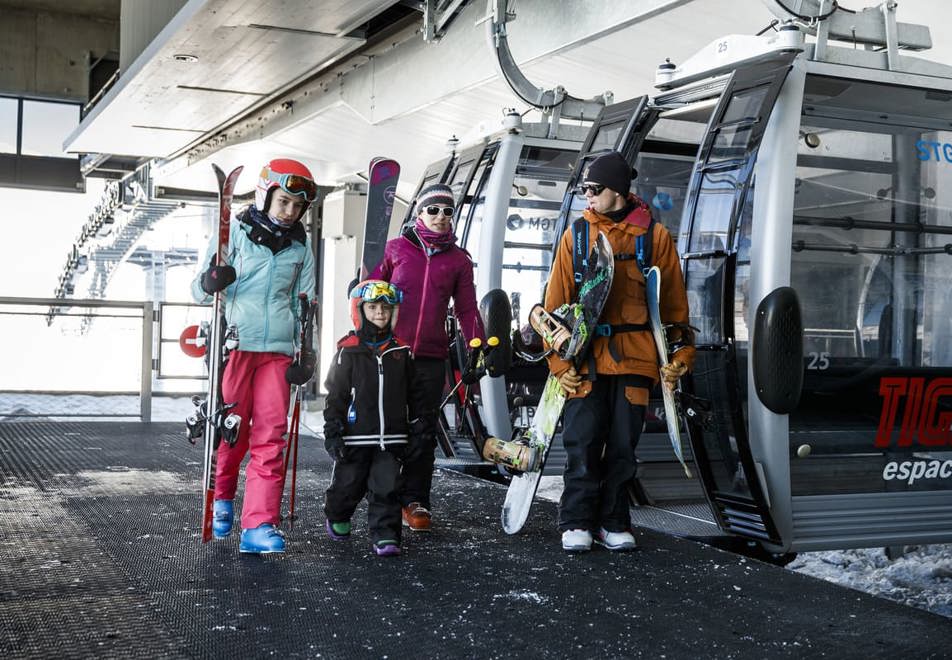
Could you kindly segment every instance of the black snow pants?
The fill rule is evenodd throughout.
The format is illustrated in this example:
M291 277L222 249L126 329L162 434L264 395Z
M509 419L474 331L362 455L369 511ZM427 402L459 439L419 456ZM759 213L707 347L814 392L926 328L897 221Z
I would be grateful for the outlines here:
M409 386L422 393L421 398L424 402L424 408L421 412L421 417L427 419L430 431L423 440L423 446L419 456L411 461L405 461L402 470L402 484L399 498L403 506L416 502L429 509L434 465L435 461L436 433L438 426L439 406L441 402L446 378L446 370L445 361L440 358L414 358L413 382Z
M627 485L636 472L635 449L645 421L646 406L630 403L625 388L651 388L651 379L636 375L598 375L588 396L568 399L564 405L563 440L568 460L563 474L564 488L560 501L558 526L560 530L585 529L595 532L601 527L611 532L628 530L631 525Z
M331 523L349 521L360 501L366 493L368 503L368 526L373 543L386 539L400 541L402 528L400 503L398 499L398 489L400 465L396 455L389 450L381 450L377 445L376 446L347 447L344 451L344 459L334 462L331 483L325 494L324 514Z

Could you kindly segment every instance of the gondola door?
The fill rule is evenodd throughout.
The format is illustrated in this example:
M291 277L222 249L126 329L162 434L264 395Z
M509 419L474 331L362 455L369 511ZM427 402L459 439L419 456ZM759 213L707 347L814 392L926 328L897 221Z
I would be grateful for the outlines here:
M685 388L712 405L714 414L705 426L689 423L689 435L700 478L719 525L726 531L770 544L780 544L781 538L770 512L769 501L761 467L752 454L746 426L746 364L735 353L734 315L744 311L735 309L734 280L740 246L738 227L744 215L750 215L754 166L767 125L796 53L783 51L734 71L713 111L699 151L683 213L679 243L690 305L691 323L700 330L696 339L697 357L692 378L686 379Z

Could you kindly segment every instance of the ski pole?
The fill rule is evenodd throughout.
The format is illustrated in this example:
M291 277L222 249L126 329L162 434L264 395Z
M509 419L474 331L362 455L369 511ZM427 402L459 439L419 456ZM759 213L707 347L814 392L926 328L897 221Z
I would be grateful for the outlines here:
M292 462L290 495L289 504L289 519L292 530L295 517L296 481L300 420L301 401L303 397L303 389L299 388L294 414L292 421L293 427L293 455Z
M284 460L284 475L282 484L286 482L288 466L291 465L292 471L288 516L290 528L293 529L296 488L297 452L300 423L300 413L303 396L303 385L295 385L294 400L288 434L288 444L286 448ZM300 336L300 349L298 353L298 360L302 357L307 336L311 307L306 294L302 292L298 295L301 307L300 318L301 325Z
M460 378L449 393L444 399L439 408L443 409L462 385L464 381L464 374L469 374L475 371L479 359L480 349L482 345L482 340L476 337L469 341L470 350L467 364L461 373Z

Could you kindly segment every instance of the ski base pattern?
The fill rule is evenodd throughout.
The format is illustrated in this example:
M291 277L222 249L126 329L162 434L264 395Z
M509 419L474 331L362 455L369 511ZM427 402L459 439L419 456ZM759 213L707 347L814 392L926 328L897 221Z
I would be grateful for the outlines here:
M390 158L377 157L370 162L368 173L368 189L363 246L359 279L366 280L383 258L389 229L400 171L400 164Z
M660 298L661 276L659 268L655 266L650 268L646 276L647 292L647 303L651 328L661 368L669 363L669 349L665 332L660 316ZM661 380L659 387L662 393L667 429L674 453L682 466L688 478L693 478L693 474L687 465L684 458L680 433L679 416L674 390L669 389Z
M599 232L578 286L577 302L561 307L551 315L537 305L530 316L530 324L564 359L570 359L577 368L585 358L595 333L597 324L611 287L614 270L614 258L612 248L604 234ZM516 473L512 476L501 514L502 527L507 534L514 534L520 531L526 522L542 473L547 455L561 416L566 397L556 377L548 375L541 399L529 427L517 441L535 449L537 456L532 471ZM565 340L559 341L560 334Z

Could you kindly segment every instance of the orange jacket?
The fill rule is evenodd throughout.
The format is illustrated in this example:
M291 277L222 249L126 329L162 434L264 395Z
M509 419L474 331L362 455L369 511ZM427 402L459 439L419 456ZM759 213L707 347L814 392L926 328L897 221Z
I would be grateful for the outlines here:
M657 353L650 330L619 333L612 337L596 337L591 348L597 374L613 375L636 374L650 377L656 382L660 377ZM661 272L660 314L664 323L689 323L688 303L678 254L670 234L662 224L655 222L652 251L652 265L658 266ZM601 324L644 324L648 322L645 280L635 259L616 261L612 285L600 319ZM650 221L650 211L643 201L630 195L637 206L626 218L616 223L606 216L589 209L583 210L583 217L590 223L589 251L594 244L600 231L606 235L615 255L634 253L636 237L645 233ZM573 263L573 232L570 226L561 237L547 285L544 306L550 312L561 305L572 301L575 290ZM548 357L550 371L558 377L572 365L554 353ZM677 359L692 368L695 349L688 345L677 352ZM581 374L589 371L589 359L578 367ZM618 361L609 352L609 341L613 342ZM591 387L583 387L576 395L585 395Z

